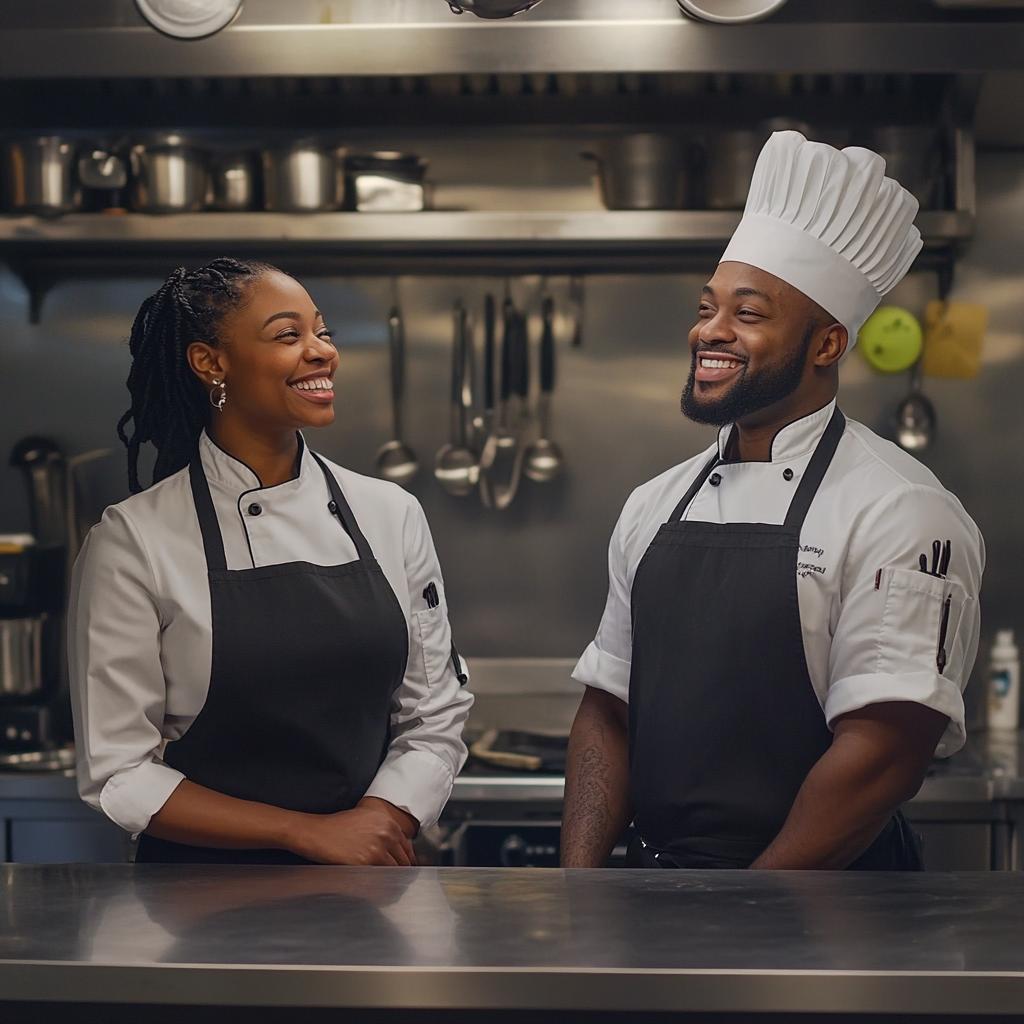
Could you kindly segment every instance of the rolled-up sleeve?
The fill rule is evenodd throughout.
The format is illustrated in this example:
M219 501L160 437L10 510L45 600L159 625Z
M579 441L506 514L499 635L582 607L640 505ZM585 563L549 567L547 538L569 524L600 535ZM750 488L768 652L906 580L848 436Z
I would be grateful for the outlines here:
M572 673L572 678L585 685L608 692L628 703L632 648L630 589L624 541L637 514L633 511L635 495L625 505L610 539L608 551L609 588L605 607L595 640L587 647Z
M84 801L133 834L143 831L184 777L159 760L167 688L160 656L161 620L155 597L155 584L146 551L128 516L119 508L110 507L88 537L73 569L68 617L68 654L76 743L79 792Z
M394 697L389 752L365 795L383 799L411 814L424 828L436 823L449 797L455 778L465 762L468 753L461 734L474 697L460 682L452 659L452 638L441 571L427 523L420 505L411 499L405 525L405 561L410 599L410 640L408 664L404 678ZM431 609L422 593L433 583L440 599L437 606Z
M839 616L834 629L825 712L830 727L842 715L874 703L912 700L947 715L950 721L935 753L946 757L962 747L966 737L963 693L976 657L980 625L979 595L984 564L984 545L980 532L954 496L930 487L909 484L896 491L859 524L852 535L845 565ZM930 565L933 540L950 541L952 554L946 580L918 570L919 555L927 554ZM937 660L943 617L947 619L944 643L946 662L941 673Z

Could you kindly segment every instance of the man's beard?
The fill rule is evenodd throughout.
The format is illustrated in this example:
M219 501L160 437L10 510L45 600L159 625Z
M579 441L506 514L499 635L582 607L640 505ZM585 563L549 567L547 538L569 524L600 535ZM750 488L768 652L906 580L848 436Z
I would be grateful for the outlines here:
M731 388L718 400L702 400L697 397L695 376L700 348L693 355L690 373L681 398L681 410L685 416L696 423L721 426L734 422L768 407L790 396L798 388L803 376L808 350L818 325L813 322L808 325L800 346L786 361L751 373L745 368ZM713 350L705 349L703 354L712 354Z

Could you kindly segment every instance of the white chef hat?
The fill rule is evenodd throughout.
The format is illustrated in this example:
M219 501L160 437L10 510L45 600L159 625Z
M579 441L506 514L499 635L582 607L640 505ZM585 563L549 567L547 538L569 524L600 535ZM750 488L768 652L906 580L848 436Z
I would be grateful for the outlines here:
M839 151L826 144L811 142L797 131L775 132L760 151L742 219L721 260L743 262L775 275L814 300L848 329L851 347L859 330L884 296L904 277L924 243L913 222L919 207L917 200L894 179L886 177L884 158L864 148L852 147Z

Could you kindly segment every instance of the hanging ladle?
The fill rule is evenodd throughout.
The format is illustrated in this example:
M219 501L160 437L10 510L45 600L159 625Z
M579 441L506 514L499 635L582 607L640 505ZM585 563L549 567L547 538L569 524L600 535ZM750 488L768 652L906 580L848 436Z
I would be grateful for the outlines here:
M404 325L400 307L397 298L389 315L388 324L392 411L393 423L393 439L379 449L376 456L378 473L382 477L398 484L403 485L411 481L418 471L419 465L415 452L402 440L405 373L405 346Z
M524 458L523 471L533 482L544 483L556 478L563 467L563 456L557 444L550 440L550 409L555 377L555 348L553 323L554 315L554 302L550 296L545 296L542 305L543 328L540 347L540 393L538 401L539 436L527 449Z
M480 476L480 467L476 456L467 444L467 420L465 395L467 356L467 313L460 299L455 305L453 313L453 341L450 407L450 441L438 451L435 461L435 477L450 494L461 497L469 494L477 486Z
M934 439L936 431L936 416L933 404L922 392L922 374L920 360L911 369L910 389L908 394L899 405L896 412L896 435L898 444L913 455L922 452L929 448Z
M509 294L506 298L503 313L504 324L502 351L501 394L501 409L499 426L488 442L494 439L494 447L487 450L488 460L482 460L486 467L486 479L481 489L481 495L485 506L503 510L510 506L518 490L525 450L522 435L529 418L527 402L529 386L528 326L526 316L517 310ZM511 463L505 483L500 483L494 465L494 455L504 451L502 461L507 465Z

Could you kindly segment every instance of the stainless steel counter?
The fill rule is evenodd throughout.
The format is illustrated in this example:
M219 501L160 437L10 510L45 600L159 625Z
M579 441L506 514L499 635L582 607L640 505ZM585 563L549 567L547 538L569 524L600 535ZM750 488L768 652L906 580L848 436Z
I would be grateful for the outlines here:
M0 908L0 993L5 1001L277 1007L409 1008L977 1014L1024 1014L1024 878L1014 874L920 874L513 870L491 869L249 868L150 866L9 867L3 869Z

